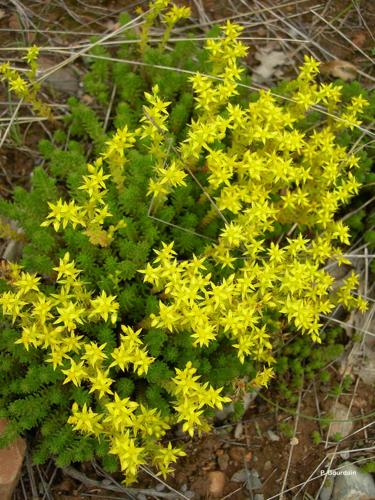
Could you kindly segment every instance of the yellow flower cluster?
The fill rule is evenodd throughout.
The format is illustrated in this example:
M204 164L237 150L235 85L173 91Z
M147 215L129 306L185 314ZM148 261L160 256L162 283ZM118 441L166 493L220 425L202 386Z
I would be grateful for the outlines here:
M24 272L19 265L9 264L9 281L13 290L1 293L0 302L4 315L11 317L13 323L17 322L21 330L21 336L15 343L24 345L25 349L38 348L49 352L45 360L66 375L63 384L83 385L95 396L100 412L85 404L81 408L74 402L68 421L77 431L109 440L110 453L118 456L127 484L135 482L140 464L152 463L164 476L171 471L171 464L185 454L180 448L174 448L169 442L165 447L158 442L174 424L184 421L183 428L192 436L195 430L208 430L209 426L202 415L205 406L220 408L228 399L220 396L221 389L216 390L207 384L199 384L194 368L188 363L185 370L176 370L176 378L165 384L165 388L176 400L176 416L162 417L157 409L152 409L127 398L121 398L112 387L116 370L124 372L131 370L139 377L146 375L155 358L149 356L140 336L141 329L135 330L129 326L122 325L118 345L111 350L107 345L91 341L80 334L81 326L90 322L104 321L115 324L118 317L119 305L115 297L103 291L97 296L88 291L73 260L67 252L54 269L58 288L54 294L46 295L41 289L41 278L33 274Z
M22 271L19 266L13 266L10 280L13 290L5 292L0 296L0 303L3 309L3 315L11 317L13 322L17 320L21 327L21 336L17 343L22 344L28 350L31 346L49 350L49 355L47 361L53 364L54 368L61 367L66 359L70 359L70 354L80 352L83 348L82 337L76 332L82 324L92 321L110 320L113 324L117 321L118 307L115 296L107 295L104 291L98 296L93 298L91 293L87 290L83 281L79 278L80 272L70 258L69 253L65 253L64 257L59 260L59 265L54 268L58 289L55 293L48 296L40 289L40 276ZM97 358L90 356L90 363L94 361L94 366Z
M207 405L213 408L222 409L222 403L230 402L230 398L221 396L220 393L223 389L215 389L208 385L208 383L202 384L198 382L200 376L196 374L197 370L193 367L191 362L188 362L184 370L176 369L176 376L173 380L176 386L175 391L177 398L175 408L179 415L177 422L184 421L182 430L187 432L193 437L195 426L197 426L199 430L208 431L210 427L202 416L203 408Z
M114 233L119 229L125 227L125 222L121 221L115 225L110 225L108 229L104 229L104 225L107 218L112 216L105 200L107 192L105 181L111 177L115 180L119 180L121 173L117 167L121 164L117 161L121 159L122 163L121 168L124 163L124 149L131 147L135 141L134 134L129 133L125 125L124 129L118 130L114 137L107 143L107 147L102 157L97 158L92 164L87 164L88 175L83 176L83 182L79 189L84 191L88 199L80 205L73 200L67 202L60 199L55 203L49 202L50 211L42 226L47 226L52 225L55 230L65 229L69 224L75 227L82 227L92 244L104 247L109 246L113 239ZM103 158L116 170L117 176L113 175L105 174L103 168Z
M118 129L112 138L106 142L106 148L103 154L103 157L108 165L111 177L119 192L124 189L124 167L128 161L125 154L125 150L132 148L136 140L135 138L135 134L129 131L126 125L122 129Z
M162 50L164 49L170 37L171 32L173 28L176 23L183 19L189 18L191 14L190 8L185 6L178 6L173 4L169 10L164 14L163 19L163 23L165 24L163 36L161 41L158 47Z
M146 15L141 31L140 49L142 56L143 56L149 42L149 36L151 28L156 20L170 4L172 0L153 0L148 5L149 9ZM190 8L185 6L178 6L173 4L169 10L163 14L162 19L164 26L163 36L159 44L159 49L164 49L170 37L171 32L175 24L182 19L190 17L191 12Z
M0 65L0 73L2 81L7 81L9 85L9 89L20 99L31 105L32 109L36 114L49 120L53 120L54 119L51 107L45 102L38 98L38 93L40 90L40 84L37 80L37 73L39 66L37 61L39 54L39 47L33 46L28 49L24 59L28 65L28 69L25 73L26 78L23 77L20 71L11 67L10 63L7 62Z
M164 144L164 135L168 130L167 125L168 113L167 108L170 102L164 102L159 96L159 88L157 84L152 88L152 93L145 93L145 97L150 106L144 106L144 115L141 119L141 137L146 138L150 140L149 150L154 159L154 170L156 178L150 180L148 194L152 194L157 202L164 199L167 194L175 187L182 185L187 175L183 170L183 166L180 160L174 159L171 149L171 144Z
M261 91L257 100L246 105L233 104L232 98L236 96L241 71L236 59L246 54L246 48L237 40L242 28L228 22L223 29L225 37L218 40L207 40L207 46L217 79L197 74L191 78L196 94L197 117L190 125L187 137L173 161L173 175L180 171L179 183L184 184L185 165L204 168L208 175L204 190L212 205L206 221L219 216L226 222L216 243L207 248L205 255L188 260L177 261L172 243L157 251L157 258L143 270L145 280L157 290L164 290L159 313L152 316L152 325L173 332L183 330L190 331L195 346L204 346L224 335L230 339L242 363L248 355L264 367L256 379L256 385L266 385L272 374L272 331L283 328L281 319L270 327L267 318L281 313L295 328L320 343L321 316L328 315L337 304L366 310L364 298L351 294L357 286L356 277L348 279L344 285L333 290L333 278L321 266L330 258L346 264L338 244L349 244L349 227L334 218L339 208L358 192L359 184L351 171L358 165L358 158L336 143L336 133L344 127L356 126L361 122L358 117L367 102L362 98L356 98L333 120L330 116L320 128L309 133L301 131L298 125L312 106L325 106L329 114L338 109L341 88L330 84L316 84L315 78L319 70L319 63L308 56L294 85L294 93L286 103L281 103L269 92ZM149 187L149 192L163 203L174 186L169 180L167 171L159 168ZM205 264L208 260L231 271L225 279L218 279L207 272ZM268 236L280 225L291 228L289 236L276 241Z

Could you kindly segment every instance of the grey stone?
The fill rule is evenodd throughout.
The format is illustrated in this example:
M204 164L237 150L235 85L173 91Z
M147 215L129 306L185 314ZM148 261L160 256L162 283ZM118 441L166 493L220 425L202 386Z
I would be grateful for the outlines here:
M271 470L272 466L272 465L271 461L267 460L264 464L264 471L267 472Z
M264 495L262 494L257 494L254 496L254 500L264 500Z
M329 437L330 438L338 434L344 437L350 434L353 428L353 423L351 419L351 415L349 409L344 405L337 402L332 405L331 414L332 420L334 420L330 426Z
M274 442L279 441L280 441L280 437L275 433L271 430L268 430L267 433L269 439Z
M334 479L329 477L328 477L324 480L324 484L322 488L319 496L319 500L329 500L331 499L334 483Z
M332 500L358 500L368 497L375 497L375 483L371 474L362 472L357 466L349 462L345 462L338 467L337 466L332 496Z
M236 439L238 439L242 436L243 432L243 425L240 421L236 426L234 433L235 440Z
M259 390L260 389L255 389L248 392L246 392L243 396L243 402L245 412L248 408L249 408L250 404L254 401L258 394Z
M79 79L76 72L72 67L67 65L60 67L58 61L50 57L41 56L39 59L39 67L38 76L42 76L44 73L49 75L43 79L43 83L60 92L72 95L77 94L79 87Z
M366 344L364 347L364 354L363 359L361 356L361 363L360 368L358 374L364 383L370 386L373 386L375 382L375 350L373 346L372 348Z
M258 472L254 469L248 470L242 469L233 474L231 481L236 482L245 483L248 490L249 491L255 490L261 488L262 484L260 480Z
M215 412L215 416L219 421L223 421L225 420L233 414L235 410L234 407L233 402L229 404L224 406L222 410L216 410ZM244 411L246 411L252 402L253 402L257 395L259 391L257 390L253 390L249 392L246 392L243 396L243 403Z
M166 486L164 486L166 485L162 483L159 483L155 486L155 490L160 492L164 490Z
M255 469L251 469L249 473L249 477L246 482L246 488L248 489L249 493L250 491L258 489L262 487L262 483L259 477L258 473Z
M230 480L233 482L245 482L247 478L247 473L246 469L242 469L237 471L233 474L233 475Z
M228 467L229 463L229 456L226 454L224 454L218 457L218 464L221 471L226 471Z
M227 419L230 415L234 413L234 405L231 403L222 407L224 408L221 410L216 410L215 412L215 416L219 421L223 421Z

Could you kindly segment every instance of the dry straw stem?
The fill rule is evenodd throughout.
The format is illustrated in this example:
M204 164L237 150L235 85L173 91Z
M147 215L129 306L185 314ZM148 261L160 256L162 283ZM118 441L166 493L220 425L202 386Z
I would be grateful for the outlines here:
M68 476L79 481L87 487L111 491L121 493L132 495L146 495L151 496L157 498L176 498L176 492L182 498L189 500L185 496L174 490L174 493L160 492L154 489L143 489L124 487L120 485L116 484L108 484L102 481L94 480L90 478L73 467L71 466L67 466L62 469L63 473Z
M302 400L303 382L301 388L299 392L299 397L296 412L295 420L294 424L293 435L290 446L289 451L287 466L284 475L283 481L280 492L280 500L284 500L284 495L288 476L291 464L294 447L293 441L296 437L299 421L301 404Z

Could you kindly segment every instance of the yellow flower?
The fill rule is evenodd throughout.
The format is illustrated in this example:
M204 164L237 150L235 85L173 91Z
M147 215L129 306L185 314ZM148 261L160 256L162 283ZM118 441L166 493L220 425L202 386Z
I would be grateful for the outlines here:
M70 222L74 228L78 225L81 225L85 227L86 224L83 218L84 212L82 208L76 205L73 200L69 202L65 202L60 199L56 203L48 202L51 211L47 216L46 220L42 222L41 226L48 226L52 224L56 232L60 230L60 225L64 230Z
M159 474L163 475L164 479L173 469L170 466L170 464L175 463L179 457L186 456L186 453L182 450L178 448L173 448L171 443L169 442L167 447L163 448L159 447L153 459L154 466L155 464L159 470Z
M97 369L96 374L88 379L91 383L90 393L97 391L99 394L99 398L103 397L107 394L113 394L110 388L111 384L115 381L108 377L108 371L104 372Z
M61 307L57 307L58 316L54 323L55 324L63 323L64 326L70 331L74 330L78 324L83 324L82 316L84 315L85 311L84 307L79 307L77 303L71 302L67 302Z
M115 391L114 396L114 401L109 403L105 404L106 411L108 415L103 421L103 423L107 423L114 427L115 431L124 432L126 428L132 427L135 416L134 415L134 411L140 406L134 401L130 401L129 397L121 399L119 395Z
M121 466L121 470L125 472L126 476L126 482L129 483L133 482L137 474L138 467L146 462L144 458L143 459L144 447L137 447L135 439L131 438L128 430L125 433L116 435L113 437L110 448L109 453L117 455L119 458Z
M64 253L64 257L59 259L59 265L53 269L58 273L56 279L56 281L61 283L70 282L70 281L74 282L81 271L75 268L75 265L74 261L70 261L70 256L69 252ZM64 280L60 279L64 277Z
M82 406L82 411L79 411L79 407L77 403L73 403L72 410L72 414L67 421L73 426L75 430L88 434L92 434L98 436L103 429L103 427L100 421L102 419L102 415L94 412L90 407L88 409L86 403Z
M103 351L107 344L103 344L99 346L93 342L84 344L85 353L82 357L82 359L86 360L89 365L94 367L98 364L100 364L103 360L107 359L107 355Z
M39 55L39 48L36 46L34 45L28 48L26 56L24 58L27 62L29 65L36 61Z
M165 13L164 18L164 22L168 24L173 25L179 21L181 19L190 17L191 13L191 11L189 7L184 6L180 7L174 4L173 4L170 10Z
M20 96L23 96L27 94L27 85L25 81L21 76L18 75L11 79L10 78L9 85L10 89Z
M40 339L41 335L40 331L35 323L34 323L29 326L24 326L22 329L22 334L21 338L15 341L16 344L22 344L28 352L30 344L31 345L35 347L36 347L40 345Z
M70 368L61 371L66 375L66 377L63 383L64 384L71 382L76 386L80 386L83 379L87 378L88 374L83 361L76 363L72 358L70 361Z
M105 322L110 318L112 323L116 323L119 305L116 301L116 297L109 295L103 290L102 290L101 294L94 299L91 300L91 306L92 310L89 314L89 318L100 316Z
M34 291L39 291L38 284L40 281L40 277L38 277L34 274L27 273L25 272L21 272L20 276L12 283L19 289L18 291L19 295L23 295L33 290Z
M268 384L271 379L275 376L273 368L264 368L262 372L258 373L255 378L251 381L251 385L255 387L268 387Z

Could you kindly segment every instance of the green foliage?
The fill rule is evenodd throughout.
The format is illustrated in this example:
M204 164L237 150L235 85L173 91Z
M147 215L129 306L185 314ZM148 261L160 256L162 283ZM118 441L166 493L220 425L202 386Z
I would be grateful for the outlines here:
M287 422L280 422L279 427L280 432L284 435L283 436L287 438L287 439L291 439L292 438L294 434L294 430L292 425Z
M328 384L332 378L330 372L326 367L332 362L338 359L344 350L345 339L341 327L328 329L322 335L322 344L313 346L306 337L300 337L295 339L284 347L281 346L280 354L277 359L275 370L277 375L276 382L277 393L290 404L296 404L298 397L298 390L303 382L309 382L315 379L323 383ZM347 377L343 385L346 389L351 383L351 378ZM330 390L334 390L334 385Z
M333 441L338 442L342 440L343 438L342 434L340 432L336 432L332 437Z
M372 474L375 473L375 461L371 461L365 464L360 467L363 472Z
M317 431L313 431L311 435L312 442L316 445L319 445L321 443L322 439L321 434Z

